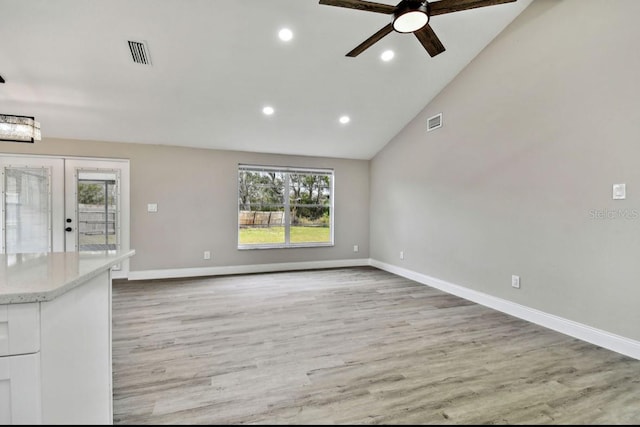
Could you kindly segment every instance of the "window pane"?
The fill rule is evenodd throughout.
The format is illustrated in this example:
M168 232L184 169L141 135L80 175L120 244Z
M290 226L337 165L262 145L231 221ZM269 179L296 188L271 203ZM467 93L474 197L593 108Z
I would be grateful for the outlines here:
M332 199L331 201L332 174L329 170L307 171L299 169L279 169L258 166L252 167L240 166L238 173L238 212L239 246L270 246L285 246L299 244L332 244L331 219Z
M239 245L260 245L285 244L284 211L283 197L285 190L284 173L276 172L252 171L239 171Z
M284 174L279 172L267 172L239 171L239 206L240 210L253 211L275 210L274 207L282 207L284 202Z
M304 174L290 174L290 189L289 194L290 204L306 205L310 204L315 205L324 205L328 206L330 201L330 177L326 175Z
M239 244L244 245L257 244L255 245L285 244L284 209L280 208L279 210L267 211L239 211Z
M305 207L295 206L290 208L291 216L291 220L290 239L291 243L331 243L330 220L330 212L329 207Z
M290 190L289 194L291 219L290 243L331 243L330 214L330 177L323 174L309 174L297 173L290 175Z
M49 188L49 170L40 168L5 168L5 207L6 253L22 253L49 252L51 238L49 227L50 211Z

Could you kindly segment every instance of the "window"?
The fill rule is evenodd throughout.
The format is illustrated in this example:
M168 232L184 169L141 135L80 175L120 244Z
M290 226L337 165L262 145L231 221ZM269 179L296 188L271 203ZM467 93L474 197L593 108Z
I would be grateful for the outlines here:
M325 169L303 169L240 165L238 172L238 249L313 246L333 246L333 171Z

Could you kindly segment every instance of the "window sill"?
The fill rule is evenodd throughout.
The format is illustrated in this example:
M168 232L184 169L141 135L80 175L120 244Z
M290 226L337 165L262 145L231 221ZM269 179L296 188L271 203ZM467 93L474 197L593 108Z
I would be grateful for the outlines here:
M311 248L324 247L333 247L335 243L301 243L297 244L291 244L287 245L283 244L271 244L259 245L255 244L249 245L238 245L237 249L242 250L281 249Z

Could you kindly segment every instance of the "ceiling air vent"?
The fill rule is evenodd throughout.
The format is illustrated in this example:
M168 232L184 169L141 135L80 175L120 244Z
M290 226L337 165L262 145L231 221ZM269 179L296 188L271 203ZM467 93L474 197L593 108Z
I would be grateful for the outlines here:
M431 131L436 129L442 127L442 113L440 113L440 114L430 117L427 122L427 131Z
M133 61L136 63L146 65L151 65L151 59L149 54L149 50L146 42L142 41L128 41L128 43L132 56Z

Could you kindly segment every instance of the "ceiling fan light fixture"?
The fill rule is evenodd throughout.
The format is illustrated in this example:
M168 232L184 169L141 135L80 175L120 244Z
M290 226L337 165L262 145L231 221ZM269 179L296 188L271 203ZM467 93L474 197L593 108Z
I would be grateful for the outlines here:
M417 6L410 6L408 2L406 6L401 8L395 13L393 23L393 29L400 33L411 33L421 29L428 24L429 20L428 8L426 3L421 3Z
M393 31L400 33L413 33L432 58L446 51L444 46L432 28L428 25L431 15L438 15L513 2L518 0L441 0L437 1L419 0L402 0L395 6L388 4L374 2L367 0L319 0L320 4L345 8L360 10L388 15L392 15L393 19L383 27L355 48L346 54L347 57L356 57Z

